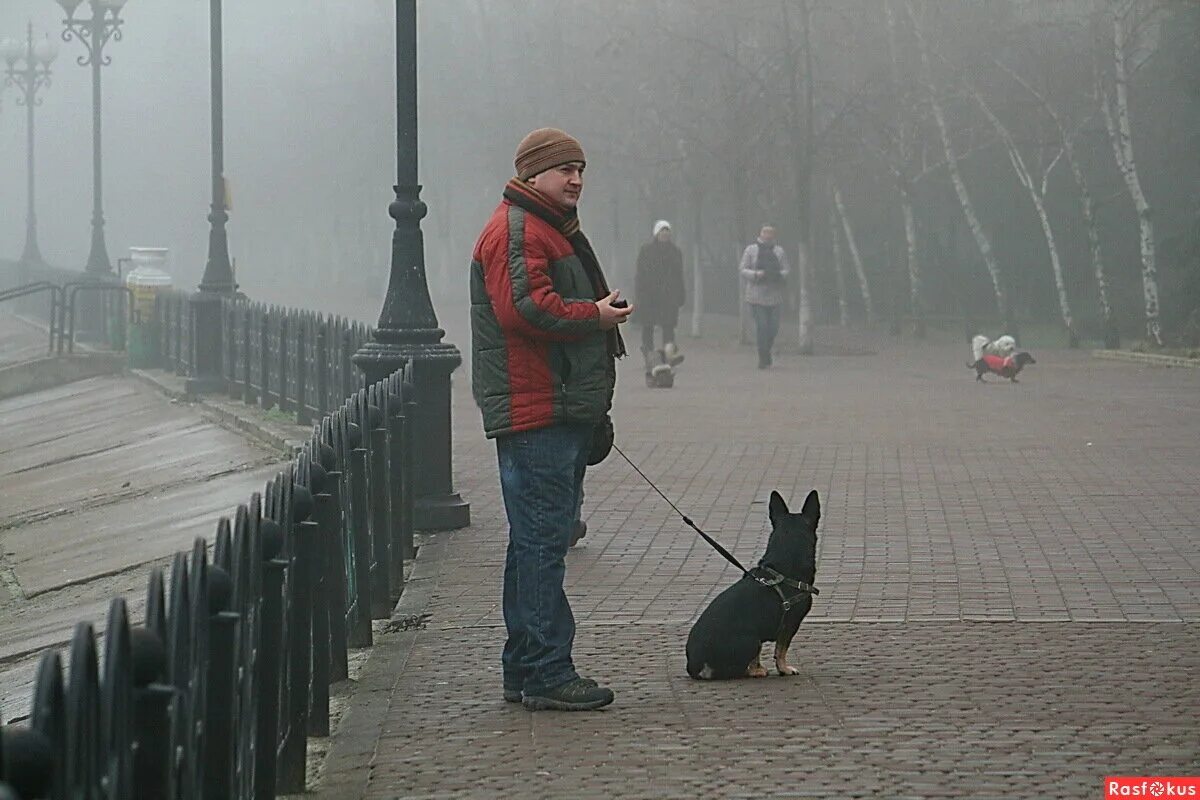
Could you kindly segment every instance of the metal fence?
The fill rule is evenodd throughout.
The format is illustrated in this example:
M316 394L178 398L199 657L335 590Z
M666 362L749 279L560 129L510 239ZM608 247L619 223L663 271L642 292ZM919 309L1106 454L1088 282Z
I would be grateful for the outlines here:
M128 327L132 319L131 290L116 281L44 265L17 265L0 276L0 303L19 314L38 320L49 329L48 354L52 356L74 351L78 327L79 339L118 350L125 349Z
M342 317L236 299L225 299L221 306L222 334L221 373L230 396L267 409L273 408L294 415L298 424L306 425L333 409L362 385L362 373L352 363L353 354L371 337L371 327ZM160 366L181 375L193 374L194 354L192 343L193 315L189 294L177 291L161 292L156 299L153 335L155 355Z
M413 554L414 395L409 368L373 385L355 390L338 408L320 418L298 456L231 516L217 521L211 549L204 538L175 556L168 579L158 568L149 573L145 620L133 626L121 598L111 601L101 653L91 623L77 625L69 650L66 678L59 652L46 653L39 664L29 725L0 728L0 797L72 800L78 798L267 799L304 790L307 738L329 734L329 686L348 676L347 649L372 644L371 619L387 618L403 587L403 562ZM252 323L268 316L243 303L238 312ZM306 401L311 412L321 400Z

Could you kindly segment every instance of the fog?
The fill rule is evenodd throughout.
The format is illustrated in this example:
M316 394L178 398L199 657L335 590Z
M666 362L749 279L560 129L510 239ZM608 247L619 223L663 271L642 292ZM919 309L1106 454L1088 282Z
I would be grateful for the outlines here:
M1011 316L1065 327L1066 312L1084 339L1104 335L1104 306L1081 200L1051 108L1063 125L1092 198L1113 321L1127 336L1147 336L1147 276L1158 282L1164 342L1200 335L1200 235L1200 55L1200 10L1195 3L970 1L893 3L891 29L883 0L605 0L425 0L419 3L420 175L430 212L423 224L430 287L439 309L463 305L471 245L509 176L516 142L533 127L560 126L581 139L590 163L580 217L616 287L632 287L632 261L656 218L672 220L689 267L698 262L704 275L706 312L737 313L736 255L764 222L773 222L790 253L805 245L810 273L808 304L817 324L865 320L864 281L869 285L876 317L899 329L916 316L960 315ZM375 317L385 287L393 223L386 214L395 172L394 3L285 3L225 3L225 159L232 200L229 237L240 286L253 298ZM168 246L177 285L194 287L205 263L210 193L208 2L129 0L121 39L106 46L113 63L103 69L104 195L108 249L114 262L132 246ZM52 0L0 0L0 37L23 37L26 23L61 46L37 116L38 229L41 252L51 264L81 268L87 257L91 207L91 71L75 64L83 45L60 40L63 12ZM7 88L0 103L0 257L17 257L25 237L25 110ZM1149 270L1129 181L1119 169L1093 80L1093 62L1117 115L1113 13L1127 35L1127 109L1135 164L1157 247ZM1044 225L1015 167L1019 153L1041 196L1059 263L1057 280ZM962 186L952 180L934 108L942 113ZM907 185L914 219L911 264L900 196ZM848 227L862 263L861 278L853 270ZM967 193L980 229L968 223L961 188ZM835 230L844 272L836 277ZM835 185L844 203L841 218L832 200Z

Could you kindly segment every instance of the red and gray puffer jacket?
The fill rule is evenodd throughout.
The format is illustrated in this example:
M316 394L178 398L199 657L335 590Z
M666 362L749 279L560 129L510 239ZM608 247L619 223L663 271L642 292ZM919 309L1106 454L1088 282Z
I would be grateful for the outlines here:
M599 314L588 275L567 239L549 223L506 200L497 207L476 243L471 268L472 386L488 438L564 423L599 423L610 410L615 382L615 364L607 349L605 332L599 329Z

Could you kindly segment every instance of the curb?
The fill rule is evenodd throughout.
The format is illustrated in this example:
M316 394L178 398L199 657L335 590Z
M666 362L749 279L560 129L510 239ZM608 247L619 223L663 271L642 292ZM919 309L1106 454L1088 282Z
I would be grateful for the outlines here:
M101 376L122 374L126 369L125 353L89 352L84 351L69 355L43 357L0 366L0 399L6 399L53 388L75 382Z
M317 787L309 787L308 792L317 800L349 800L363 797L367 789L378 747L395 693L395 689L419 636L426 625L425 613L439 584L448 537L430 535L420 546L410 574L391 616L391 630L376 636L367 660L351 691L348 705L330 740L331 746L325 758L325 769Z
M227 407L236 404L210 400L203 396L187 393L185 379L167 374L160 374L161 370L130 369L127 374L155 389L175 401L193 404L204 415L220 426L246 435L289 458L295 456L311 434L311 430L303 426L255 419L253 413L239 413L249 412L256 407L246 405L239 409Z
M1184 357L1135 352L1120 350L1097 349L1092 351L1093 356L1098 358L1136 363L1153 366L1165 367L1200 368L1200 359L1184 358Z

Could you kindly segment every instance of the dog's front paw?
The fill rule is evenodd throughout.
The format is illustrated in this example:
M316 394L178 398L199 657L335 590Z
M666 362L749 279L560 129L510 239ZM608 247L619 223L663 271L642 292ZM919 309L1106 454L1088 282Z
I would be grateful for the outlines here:
M746 673L748 677L757 678L767 677L768 673L767 669L759 664L755 664L750 666L749 666Z
M777 665L777 669L780 676L790 676L799 675L800 673L799 669L795 667L786 665L780 666Z

